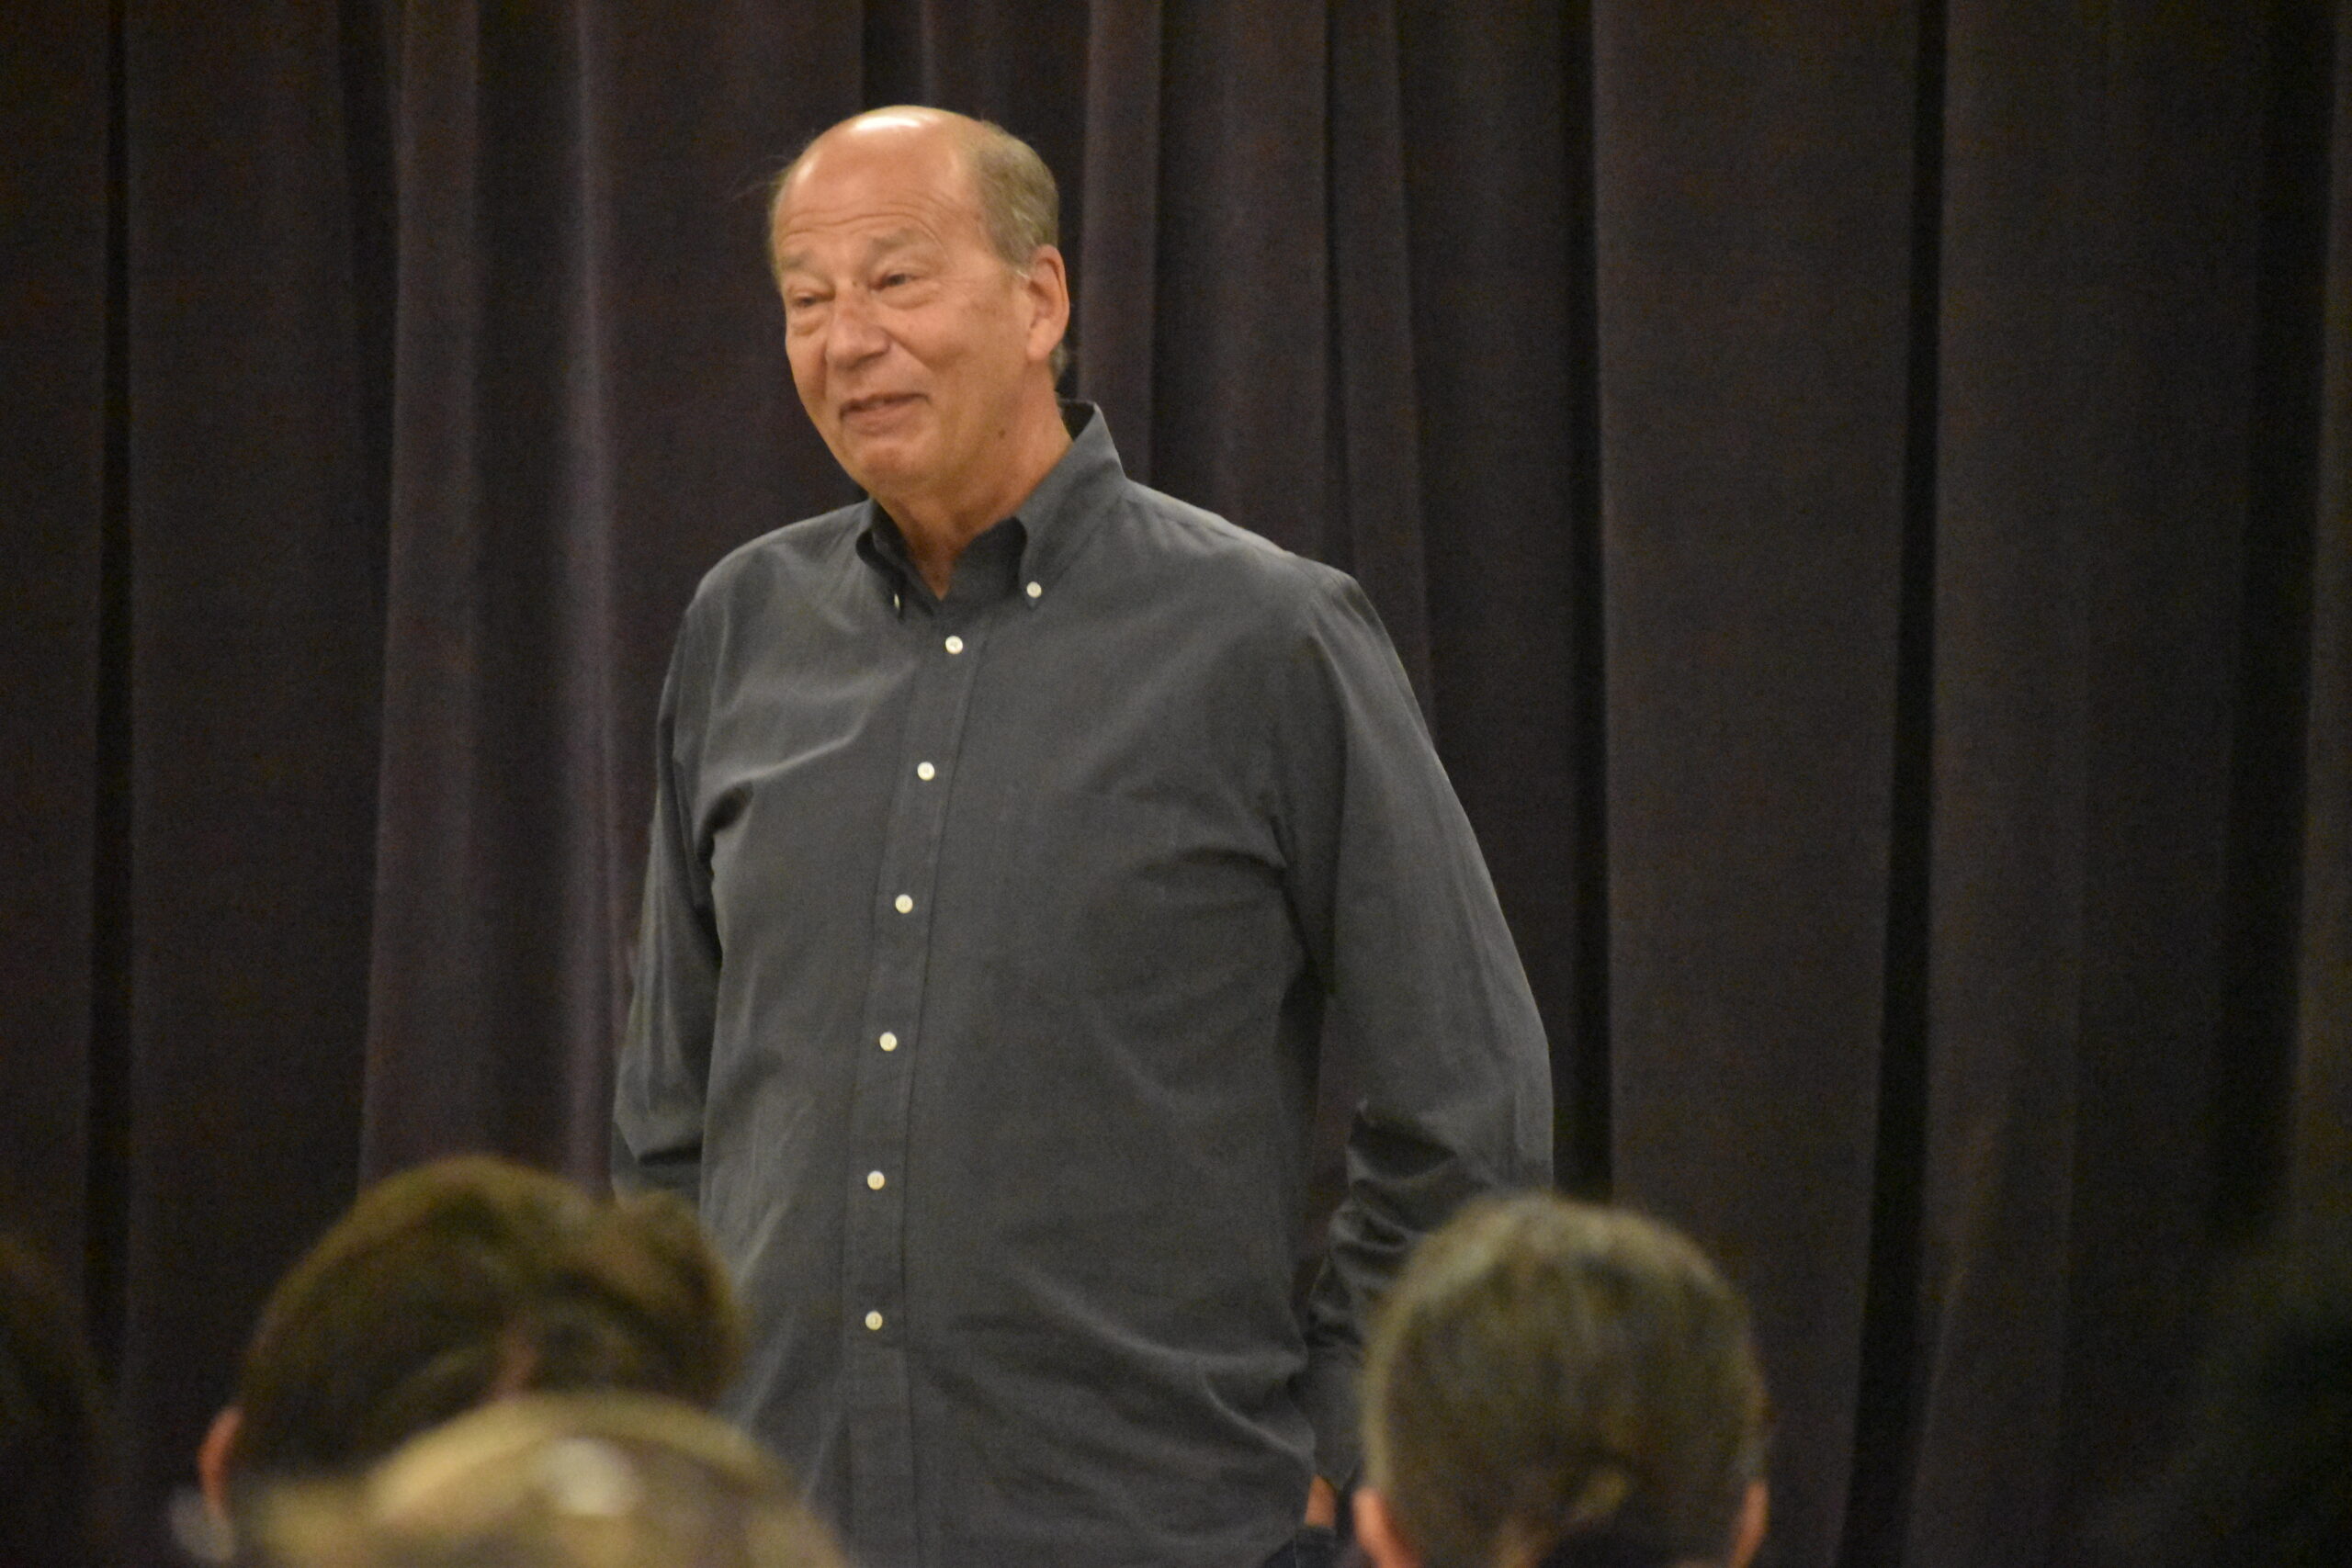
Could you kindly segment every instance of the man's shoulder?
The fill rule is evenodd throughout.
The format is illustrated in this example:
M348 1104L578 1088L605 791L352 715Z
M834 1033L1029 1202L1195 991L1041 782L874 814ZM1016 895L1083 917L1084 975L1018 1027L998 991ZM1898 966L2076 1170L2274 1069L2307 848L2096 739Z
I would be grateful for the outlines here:
M1124 487L1127 526L1120 531L1133 551L1152 563L1196 581L1203 588L1242 592L1262 606L1305 610L1343 595L1353 588L1353 579L1337 569L1298 554L1217 513L1131 480Z
M768 598L797 582L810 584L836 571L854 551L856 535L865 513L864 502L856 502L772 529L732 548L705 573L695 594L693 614L718 614Z

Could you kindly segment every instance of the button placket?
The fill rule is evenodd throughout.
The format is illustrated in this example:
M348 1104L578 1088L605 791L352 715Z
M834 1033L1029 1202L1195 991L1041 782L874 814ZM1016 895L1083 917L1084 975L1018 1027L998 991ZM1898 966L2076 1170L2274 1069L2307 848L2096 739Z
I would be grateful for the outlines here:
M950 795L948 784L986 638L986 615L948 631L936 616L910 608L905 622L892 628L915 642L899 771L882 845L865 1017L866 1047L858 1052L850 1108L850 1178L854 1193L846 1214L842 1282L846 1355L854 1381L869 1374L874 1399L854 1401L849 1434L853 1475L875 1481L854 1483L851 1507L862 1537L876 1540L907 1526L897 1517L899 1477L912 1477L913 1435L903 1339L922 1325L906 1298L904 1198L913 1079L922 1062L922 1012L934 908L933 894Z

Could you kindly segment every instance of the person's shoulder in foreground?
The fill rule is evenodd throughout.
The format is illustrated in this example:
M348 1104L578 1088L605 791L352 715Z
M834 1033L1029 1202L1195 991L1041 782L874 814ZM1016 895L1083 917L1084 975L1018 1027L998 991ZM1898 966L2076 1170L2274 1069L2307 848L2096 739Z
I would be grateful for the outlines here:
M1766 1397L1742 1300L1702 1252L1669 1226L1622 1211L1532 1193L1474 1202L1419 1248L1377 1316L1363 1387L1366 1483L1355 1497L1359 1542L1377 1568L1662 1568L1679 1563L1744 1568L1764 1534Z
M418 1437L357 1481L285 1487L266 1497L261 1508L261 1557L275 1568L847 1568L830 1530L803 1506L790 1473L749 1438L720 1419L674 1401L638 1394L525 1395L488 1405Z
M730 1285L690 1210L664 1194L602 1201L563 1178L478 1155L444 1159L385 1179L368 1190L277 1285L263 1310L230 1404L214 1424L198 1460L206 1494L220 1523L236 1522L257 1487L287 1478L336 1473L380 1458L411 1436L483 1402L524 1390L632 1389L712 1404L733 1378L742 1353L743 1328Z

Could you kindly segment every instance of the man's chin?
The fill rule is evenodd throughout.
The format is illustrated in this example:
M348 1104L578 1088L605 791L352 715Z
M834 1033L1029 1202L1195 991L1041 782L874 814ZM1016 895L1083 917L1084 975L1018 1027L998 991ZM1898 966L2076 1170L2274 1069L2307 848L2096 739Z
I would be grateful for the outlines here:
M899 441L845 441L835 449L844 469L860 487L877 497L899 492L919 484L924 468L915 443Z

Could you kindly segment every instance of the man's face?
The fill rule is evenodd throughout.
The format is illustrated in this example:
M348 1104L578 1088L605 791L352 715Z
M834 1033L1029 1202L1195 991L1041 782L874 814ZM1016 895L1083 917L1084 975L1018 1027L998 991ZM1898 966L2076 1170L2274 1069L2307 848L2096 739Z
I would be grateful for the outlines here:
M780 206L773 239L786 313L788 354L797 391L813 423L848 474L880 500L953 495L984 472L1012 430L1025 376L1052 345L1038 350L1034 293L990 245L956 144L937 128L888 124L858 126L811 149Z

